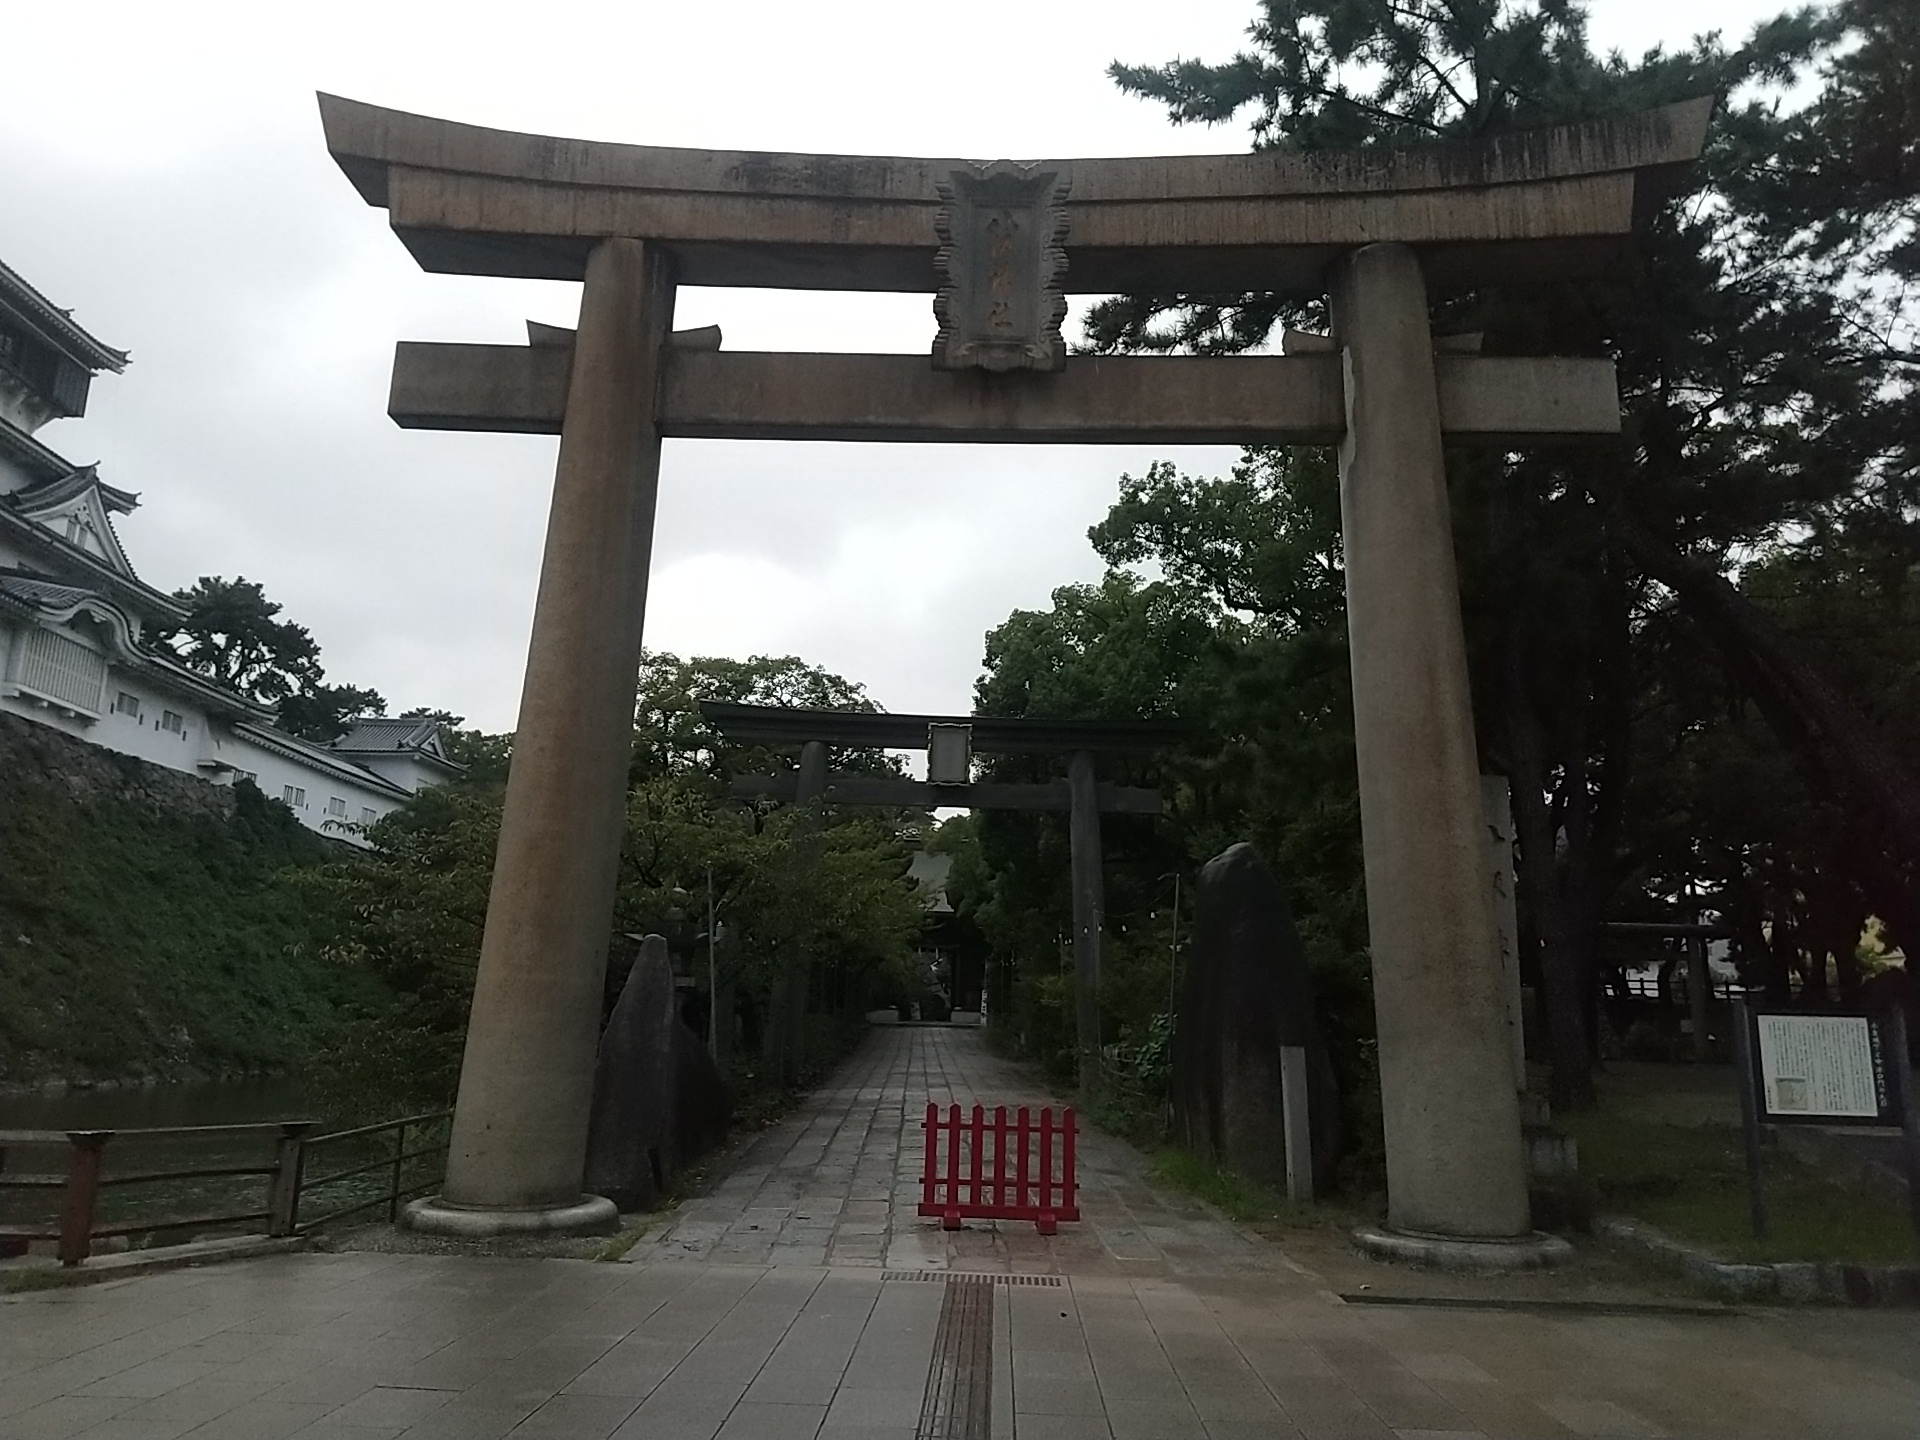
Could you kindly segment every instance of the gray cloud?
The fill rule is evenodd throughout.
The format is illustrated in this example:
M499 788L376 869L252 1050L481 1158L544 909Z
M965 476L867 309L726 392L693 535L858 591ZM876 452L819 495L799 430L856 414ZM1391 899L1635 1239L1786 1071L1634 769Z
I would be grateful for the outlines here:
M105 340L135 352L128 374L97 381L90 417L49 427L48 442L144 496L122 533L146 579L169 589L203 573L248 574L315 632L334 678L377 687L398 705L441 704L497 729L514 722L555 443L548 438L401 433L383 417L391 345L398 338L512 340L526 317L573 324L576 286L423 275L324 155L311 95L318 88L485 125L670 144L963 155L1172 153L1244 150L1246 130L1177 130L1104 80L1108 60L1226 55L1238 46L1253 0L1197 0L1184 6L975 0L963 10L889 3L678 5L507 4L155 5L99 1L11 15L9 41L41 63L11 68L0 113L0 255ZM1117 476L1160 452L672 442L665 456L648 643L678 651L797 652L864 682L889 708L966 709L985 630L1062 583L1098 573L1083 532L1110 504ZM924 351L933 330L926 297L685 291L680 323L721 322L732 348ZM1601 4L1610 44L1683 38L1648 0ZM1690 7L1687 25L1739 28L1768 8L1746 0ZM1233 454L1217 449L1184 457L1195 468L1222 470Z

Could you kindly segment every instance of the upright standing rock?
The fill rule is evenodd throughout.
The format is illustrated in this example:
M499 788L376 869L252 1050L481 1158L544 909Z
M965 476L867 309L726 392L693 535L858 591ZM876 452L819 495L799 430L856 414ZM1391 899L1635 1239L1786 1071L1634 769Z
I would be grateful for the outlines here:
M1250 844L1231 846L1202 869L1196 896L1196 930L1181 996L1173 1046L1171 1086L1175 1137L1182 1145L1253 1178L1282 1185L1286 1172L1280 1073L1280 1048L1297 1046L1306 1050L1316 1192L1330 1187L1339 1147L1338 1088L1318 1021L1312 983L1286 898L1273 874Z
M728 1117L723 1081L701 1041L677 1015L673 972L664 938L648 934L611 1015L599 1046L586 1161L585 1186L627 1210L652 1208L688 1162L723 1137Z

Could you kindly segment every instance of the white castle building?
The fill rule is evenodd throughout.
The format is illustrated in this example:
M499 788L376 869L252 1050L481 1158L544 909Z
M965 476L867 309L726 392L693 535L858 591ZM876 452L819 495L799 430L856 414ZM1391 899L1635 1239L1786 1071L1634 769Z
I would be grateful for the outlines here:
M100 343L6 266L0 263L0 709L120 752L224 786L245 778L284 803L308 827L361 846L361 828L403 804L413 792L461 773L446 754L438 721L365 718L331 746L317 745L274 727L274 711L188 668L150 636L186 618L180 601L139 581L114 529L114 517L134 511L138 497L101 481L94 465L73 465L35 437L48 420L83 415L94 374L123 371L129 356Z

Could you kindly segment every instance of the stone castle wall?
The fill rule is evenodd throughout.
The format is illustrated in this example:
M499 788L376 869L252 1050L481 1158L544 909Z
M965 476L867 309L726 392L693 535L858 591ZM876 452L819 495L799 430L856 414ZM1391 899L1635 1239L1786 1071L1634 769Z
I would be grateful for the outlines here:
M232 815L235 801L231 788L210 783L195 776L88 743L67 733L9 713L0 712L0 803L24 784L49 783L65 788L78 799L105 797L144 800L157 808L203 812L223 817Z

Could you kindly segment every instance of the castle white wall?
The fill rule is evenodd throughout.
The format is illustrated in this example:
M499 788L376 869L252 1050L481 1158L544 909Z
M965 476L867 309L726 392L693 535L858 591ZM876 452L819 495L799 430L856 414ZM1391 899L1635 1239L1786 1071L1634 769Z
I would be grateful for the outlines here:
M406 752L364 753L354 754L354 760L412 793L444 782L447 777L444 770Z
M220 758L234 767L233 779L248 778L269 798L286 804L303 825L318 832L364 848L367 843L360 831L368 824L400 807L405 800L375 783L362 782L348 774L334 774L321 765L296 760L251 740L244 732L230 731L220 737Z
M107 656L107 674L100 698L101 713L96 716L79 715L26 694L11 693L11 685L0 684L0 708L104 747L180 771L201 774L209 727L205 711L193 702L161 689L141 676L122 669ZM25 628L0 622L0 678L13 676L16 652L24 642ZM63 628L55 633L97 650L81 633Z
M285 802L302 824L317 832L364 848L363 827L405 803L373 775L362 779L317 757L301 760L256 742L188 699L114 663L110 657L98 717L88 717L0 688L0 709L96 745L218 784L228 784L244 774L271 799ZM15 648L22 643L23 627L0 622L0 678L10 674ZM425 772L426 767L408 761L405 768ZM84 637L62 630L72 640Z

